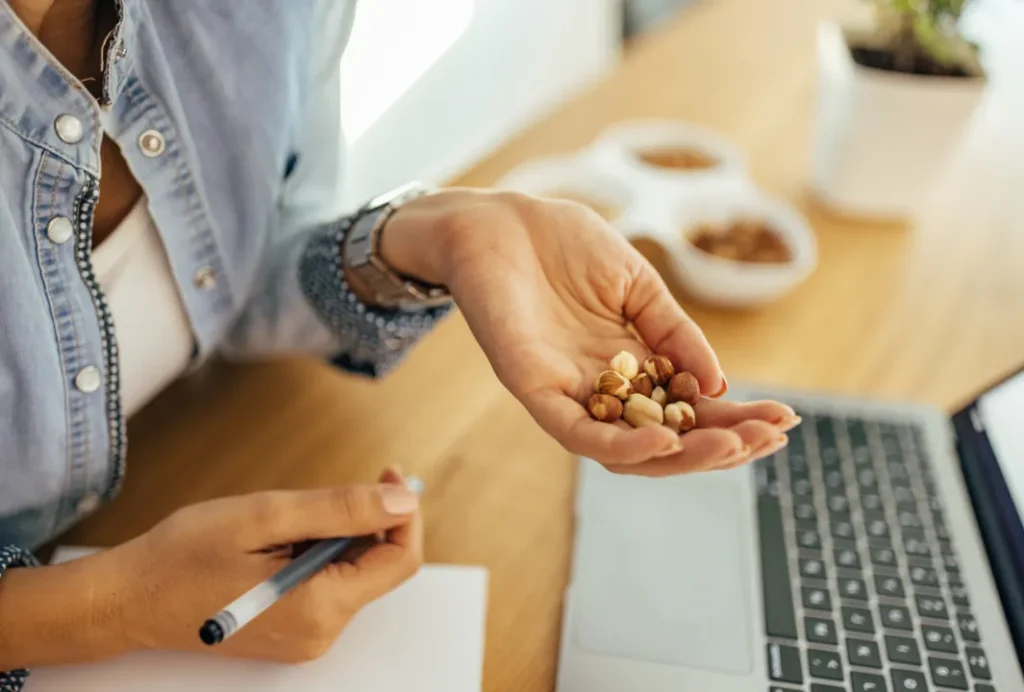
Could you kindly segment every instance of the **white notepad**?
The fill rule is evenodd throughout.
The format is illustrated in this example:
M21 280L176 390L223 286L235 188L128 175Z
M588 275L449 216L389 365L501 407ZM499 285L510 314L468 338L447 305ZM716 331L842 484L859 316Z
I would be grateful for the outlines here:
M488 572L480 567L425 566L414 578L359 613L330 651L323 658L299 666L226 659L214 656L165 652L143 652L88 666L66 666L36 669L29 678L25 692L159 692L243 690L249 692L477 692L481 689ZM69 560L91 551L77 548L60 548L54 556L54 562Z

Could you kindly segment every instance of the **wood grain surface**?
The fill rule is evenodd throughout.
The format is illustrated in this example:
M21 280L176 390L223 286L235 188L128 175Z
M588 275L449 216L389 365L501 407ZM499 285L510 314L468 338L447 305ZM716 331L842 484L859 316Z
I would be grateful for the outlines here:
M580 148L612 122L640 116L673 117L716 128L747 152L755 180L767 190L797 204L816 228L821 255L819 269L802 287L776 304L755 312L720 312L683 302L708 333L732 382L754 382L916 400L951 409L982 386L1024 363L1024 140L1020 83L1010 71L993 85L990 102L925 220L913 227L882 227L831 218L809 202L806 191L816 76L815 22L851 8L836 0L717 0L694 5L658 32L630 47L620 69L515 138L455 183L487 187L521 161ZM214 367L175 385L131 421L128 480L120 497L61 540L107 546L141 533L177 507L216 496L272 488L299 488L373 479L385 464L396 463L426 480L427 560L437 562L484 564L491 572L485 675L487 692L553 689L562 600L570 565L575 464L502 388L458 315L427 338L396 373L382 382L362 381L308 360ZM660 269L665 267L656 245L642 247Z

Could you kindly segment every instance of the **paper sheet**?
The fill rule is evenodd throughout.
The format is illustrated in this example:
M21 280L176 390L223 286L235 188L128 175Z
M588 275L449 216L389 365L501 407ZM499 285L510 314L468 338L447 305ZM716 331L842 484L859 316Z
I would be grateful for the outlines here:
M143 652L88 666L65 666L33 670L25 692L159 692L243 690L257 692L479 692L482 682L483 652L488 573L480 567L425 566L413 579L359 613L332 649L319 660L297 666L227 659L214 656L165 652ZM92 551L76 548L60 548L54 556L54 563L74 558Z

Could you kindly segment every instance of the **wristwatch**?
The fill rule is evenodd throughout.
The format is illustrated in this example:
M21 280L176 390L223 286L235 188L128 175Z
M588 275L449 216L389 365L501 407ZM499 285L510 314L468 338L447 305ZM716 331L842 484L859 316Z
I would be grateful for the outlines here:
M399 274L384 262L380 255L381 233L390 218L402 204L430 193L429 189L417 182L413 182L384 194L372 200L357 212L344 239L343 260L346 278L364 289L372 303L382 308L414 312L447 304L451 301L451 295L445 287L427 284Z

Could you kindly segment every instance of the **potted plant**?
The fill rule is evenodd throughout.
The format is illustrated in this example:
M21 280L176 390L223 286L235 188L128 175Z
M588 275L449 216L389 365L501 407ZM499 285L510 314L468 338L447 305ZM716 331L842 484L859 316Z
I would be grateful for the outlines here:
M984 93L986 81L977 46L961 34L959 21L969 0L873 0L874 24L867 29L830 22L821 25L818 36L819 84L816 138L814 145L813 188L820 201L833 210L861 217L904 219L915 215L951 155Z

